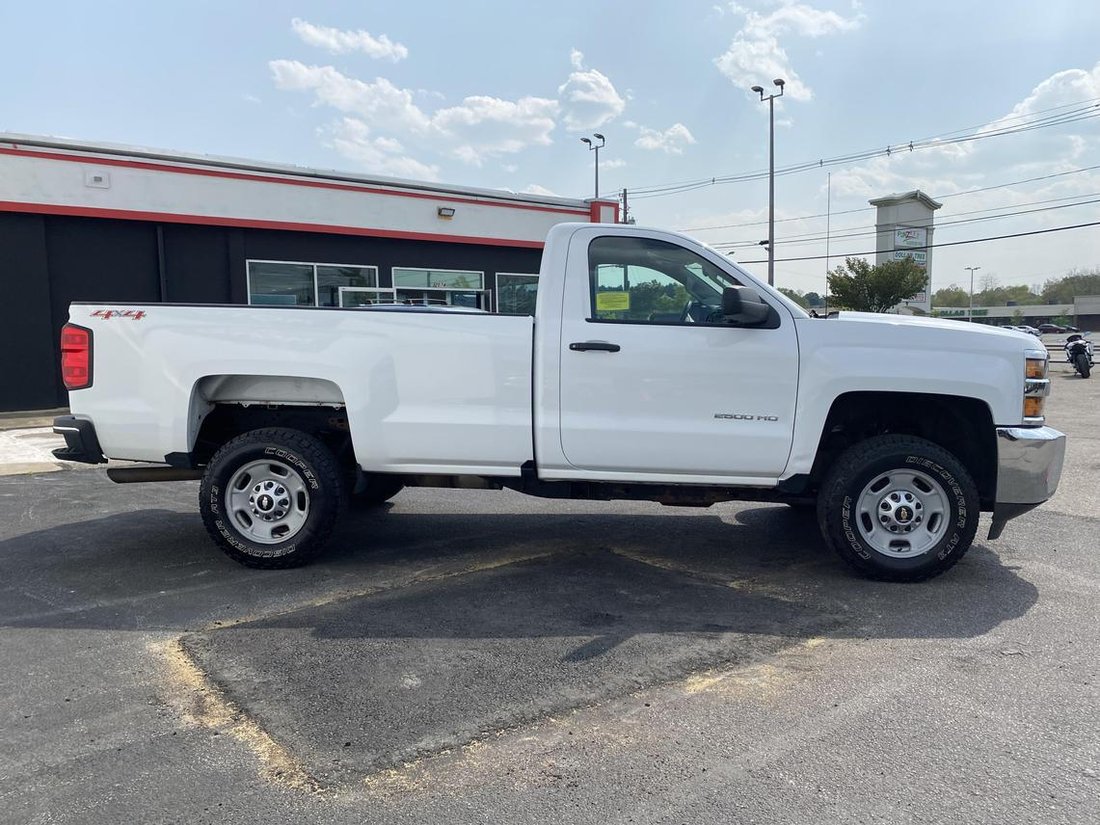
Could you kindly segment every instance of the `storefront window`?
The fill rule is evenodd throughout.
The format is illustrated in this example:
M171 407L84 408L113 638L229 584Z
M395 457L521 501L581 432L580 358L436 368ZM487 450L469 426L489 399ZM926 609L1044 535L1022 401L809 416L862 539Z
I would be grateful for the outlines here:
M249 302L253 304L313 306L315 302L314 266L306 264L278 263L257 261L248 261Z
M375 267L322 265L318 264L316 268L316 273L318 289L318 301L320 306L339 306L339 287L348 287L373 288L378 287L378 271Z
M480 290L484 288L484 272L449 270L406 268L394 267L393 272L393 282L395 287L402 288Z
M365 266L260 261L247 261L249 304L341 307L340 294L342 288L376 289L378 285L378 267Z
M538 284L538 276L525 274L498 273L496 278L497 286L497 312L504 314L534 315Z

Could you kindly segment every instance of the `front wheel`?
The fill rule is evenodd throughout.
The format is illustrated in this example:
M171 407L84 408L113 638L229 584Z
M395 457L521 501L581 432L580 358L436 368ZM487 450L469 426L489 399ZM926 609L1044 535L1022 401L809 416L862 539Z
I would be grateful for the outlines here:
M1075 365L1077 370L1083 378L1089 378L1091 370L1087 354L1082 352L1077 354L1075 358Z
M912 436L882 434L848 448L833 465L822 484L818 500L818 520L824 538L842 558L864 576L881 580L907 582L926 580L952 567L968 551L976 532L980 509L977 487L964 466L953 455L932 442Z
M205 471L200 488L200 509L206 530L227 555L245 566L270 569L298 566L311 560L326 544L345 501L345 494L339 464L329 449L315 437L304 432L286 428L268 428L249 431L229 441L215 453Z

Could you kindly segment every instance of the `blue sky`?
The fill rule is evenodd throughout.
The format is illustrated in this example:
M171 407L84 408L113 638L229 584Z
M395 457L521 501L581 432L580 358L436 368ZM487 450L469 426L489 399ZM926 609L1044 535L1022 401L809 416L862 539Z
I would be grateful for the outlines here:
M777 167L955 133L962 135L1025 124L1100 102L1100 4L1077 2L691 2L424 2L103 2L5 3L0 9L0 129L376 173L578 197L592 194L592 157L578 139L597 130L608 138L601 158L602 193L760 171L767 168L767 108L747 88L781 74L789 83L776 111ZM1100 159L1100 115L1069 123L814 169L777 179L777 203L777 284L820 292L824 282L825 220L826 205L826 172L832 172L831 254L835 257L872 248L873 210L863 210L869 198L918 187L943 201L936 241L942 243L1099 221L1100 183ZM1075 267L1100 267L1100 227L937 249L933 261L934 288L966 280L966 265L1001 283L1037 284ZM766 181L750 181L632 200L638 223L688 230L711 243L732 243L736 261L761 259L754 242L765 236L767 207ZM1030 209L1047 211L979 221L971 219ZM1045 180L1007 186L1001 184L1054 174Z

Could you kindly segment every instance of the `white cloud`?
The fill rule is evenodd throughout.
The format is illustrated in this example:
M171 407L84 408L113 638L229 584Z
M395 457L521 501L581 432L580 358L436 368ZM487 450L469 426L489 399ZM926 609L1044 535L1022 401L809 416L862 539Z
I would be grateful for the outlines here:
M464 99L461 105L440 109L431 117L431 127L452 146L451 154L468 163L480 165L486 158L518 152L532 145L547 145L552 142L550 134L554 128L558 107L557 101L536 97L525 97L515 102L488 96L472 96Z
M531 183L522 190L522 193L529 194L558 197L557 193L547 188L537 184Z
M1100 121L1092 119L1008 135L995 136L991 134L1000 130L1025 127L1037 117L1048 117L1080 107L1071 105L1100 97L1100 66L1099 62L1091 71L1076 69L1059 72L1044 80L1006 114L979 128L975 134L989 137L967 143L938 145L910 152L903 150L888 157L877 157L864 163L833 173L834 191L873 198L892 191L906 191L917 187L933 194L945 194L982 186L990 172L998 179L1034 177L1080 165L1085 157L1100 151ZM1004 202L1010 193L994 189L990 194L994 202ZM1076 176L1056 180L1059 188L1073 187Z
M397 88L385 78L378 78L371 84L346 76L331 66L309 66L293 60L274 60L269 63L277 88L286 91L312 91L318 104L324 104L344 113L358 115L376 127L421 132L429 128L430 120L413 101L413 94L409 90Z
M601 160L601 169L609 170L621 168L627 166L627 162L621 158L614 158L607 160Z
M683 153L684 147L696 143L695 139L687 128L681 123L677 122L664 131L640 126L641 135L635 140L635 145L641 148L649 150L659 150L669 154L679 155Z
M569 130L582 130L598 128L622 113L626 104L608 77L594 69L584 69L584 55L574 48L569 57L574 70L558 89L558 95L563 115L563 123Z
M344 117L322 131L322 139L339 153L368 171L391 176L427 180L438 180L438 166L423 163L407 155L404 146L396 139L384 137L372 137L370 127L358 118Z
M295 17L291 24L293 30L302 41L310 45L322 48L334 54L342 54L357 51L362 52L375 59L385 59L396 63L408 56L408 50L405 45L391 41L385 34L375 37L365 30L343 30L313 24Z
M781 35L791 34L802 37L816 38L857 28L862 20L862 16L844 17L836 12L818 9L802 3L791 3L780 6L766 15L731 4L732 11L745 15L745 22L725 52L715 60L717 67L735 85L746 90L754 84L770 88L772 79L781 78L786 80L785 94L796 100L806 101L812 98L812 91L796 73L779 39Z
M472 165L479 165L487 158L516 153L531 145L549 145L559 109L558 102L549 98L526 97L513 101L487 96L468 96L459 105L441 108L430 114L415 104L413 91L397 87L381 76L369 83L347 76L331 66L309 66L293 60L274 60L269 63L277 89L312 92L316 104L326 106L370 124L372 130L395 132L428 148L448 154Z

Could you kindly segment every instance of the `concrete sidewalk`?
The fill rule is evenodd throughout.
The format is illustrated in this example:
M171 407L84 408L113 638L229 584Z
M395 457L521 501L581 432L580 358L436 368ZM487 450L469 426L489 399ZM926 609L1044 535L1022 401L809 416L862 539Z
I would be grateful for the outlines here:
M53 449L64 446L64 438L53 433L51 427L28 427L19 429L0 429L0 476L34 473L49 472L73 468L73 464L58 461L52 454Z

